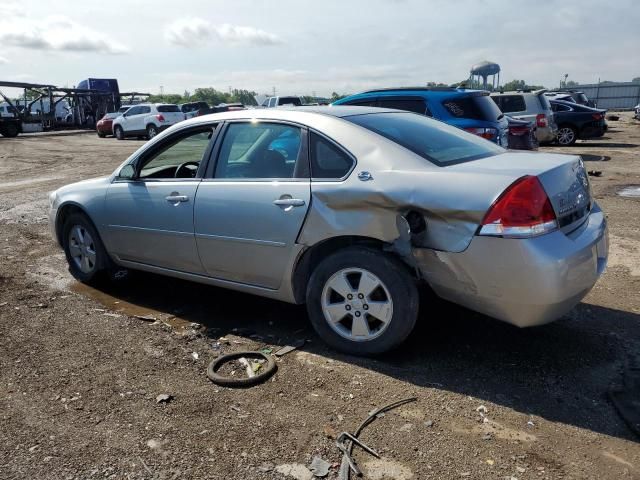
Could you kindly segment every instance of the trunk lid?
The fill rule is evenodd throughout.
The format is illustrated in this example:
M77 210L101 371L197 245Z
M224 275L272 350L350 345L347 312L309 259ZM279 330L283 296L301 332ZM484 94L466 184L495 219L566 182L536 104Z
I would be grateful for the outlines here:
M580 156L542 153L511 152L494 156L463 164L455 165L447 168L478 173L490 174L508 177L511 183L526 175L533 175L538 177L549 198L557 217L560 229L565 233L569 233L581 225L587 218L591 209L591 190L587 174Z

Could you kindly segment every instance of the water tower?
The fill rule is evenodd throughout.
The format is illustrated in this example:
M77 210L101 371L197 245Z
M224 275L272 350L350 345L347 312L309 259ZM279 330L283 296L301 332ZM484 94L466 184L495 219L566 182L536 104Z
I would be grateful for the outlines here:
M469 79L472 86L487 89L496 89L499 85L500 66L496 63L487 61L483 61L472 66Z

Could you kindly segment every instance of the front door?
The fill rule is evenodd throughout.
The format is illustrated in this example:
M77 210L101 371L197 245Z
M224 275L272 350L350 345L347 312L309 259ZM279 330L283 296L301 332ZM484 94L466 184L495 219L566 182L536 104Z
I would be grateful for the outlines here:
M295 242L304 220L310 199L309 167L306 143L306 132L298 126L283 123L246 121L229 123L224 133L214 171L199 185L194 214L197 245L201 260L208 276L273 289L279 288L286 270L293 259Z
M192 273L203 273L195 242L193 221L194 203L203 170L201 163L207 152L213 132L213 127L209 126L178 132L163 140L136 160L134 178L128 180L116 179L109 187L106 198L106 238L108 249L120 259Z

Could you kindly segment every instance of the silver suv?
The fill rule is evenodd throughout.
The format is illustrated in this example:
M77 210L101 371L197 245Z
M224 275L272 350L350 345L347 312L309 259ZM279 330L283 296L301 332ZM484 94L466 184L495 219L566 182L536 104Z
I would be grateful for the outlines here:
M552 109L548 99L545 95L546 89L529 92L522 91L506 92L497 92L491 93L491 97L501 110L504 113L514 118L530 121L535 123L537 127L536 134L537 138L540 143L549 143L555 141L557 132L557 127Z

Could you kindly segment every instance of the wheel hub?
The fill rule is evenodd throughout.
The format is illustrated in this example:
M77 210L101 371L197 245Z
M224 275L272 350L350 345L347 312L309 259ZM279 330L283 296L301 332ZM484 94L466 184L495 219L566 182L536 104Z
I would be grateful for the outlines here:
M322 295L322 306L325 319L331 328L342 337L350 340L359 342L372 340L380 336L386 329L390 323L393 315L393 303L387 287L380 278L365 269L357 268L348 268L336 272L325 284Z

